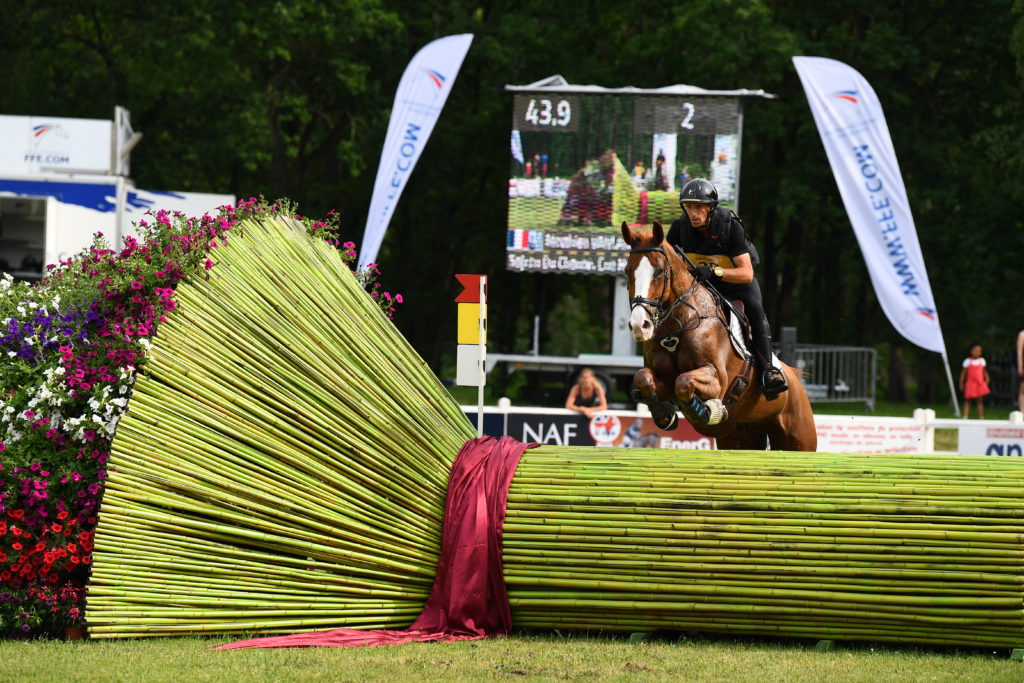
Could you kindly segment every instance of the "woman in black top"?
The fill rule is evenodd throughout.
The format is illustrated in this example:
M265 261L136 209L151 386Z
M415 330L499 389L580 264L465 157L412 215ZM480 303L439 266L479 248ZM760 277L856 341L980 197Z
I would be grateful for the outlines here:
M572 388L566 400L565 408L579 412L588 418L607 409L607 402L603 387L596 380L593 370L585 367L579 374L577 382Z

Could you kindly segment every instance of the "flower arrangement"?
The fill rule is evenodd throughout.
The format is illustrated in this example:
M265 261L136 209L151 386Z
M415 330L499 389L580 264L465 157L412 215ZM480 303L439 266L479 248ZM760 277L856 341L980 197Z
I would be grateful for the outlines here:
M294 207L284 200L272 204L252 197L216 214L193 218L161 211L138 223L139 236L125 238L123 247L115 251L99 233L90 247L72 258L47 267L46 276L36 285L14 281L9 274L0 279L0 352L6 361L0 374L0 633L56 634L81 620L93 538L111 444L119 421L128 404L137 368L144 363L150 340L169 312L176 308L175 287L185 276L205 277L216 264L216 250L226 244L233 229L244 216L267 214L294 215ZM324 221L299 217L309 233L337 247L350 268L357 254L353 242L340 243L338 215L332 211ZM391 318L402 296L383 291L376 266L359 274L362 282L383 313Z

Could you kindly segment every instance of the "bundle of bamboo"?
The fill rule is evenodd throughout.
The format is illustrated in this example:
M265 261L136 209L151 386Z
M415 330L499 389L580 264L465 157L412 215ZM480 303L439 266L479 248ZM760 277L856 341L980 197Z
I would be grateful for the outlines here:
M179 308L160 330L114 442L111 475L101 512L87 612L91 633L98 637L241 632L274 633L343 626L392 628L408 625L423 607L434 576L450 461L474 431L431 372L373 304L331 249L304 234L301 226L282 218L249 219L232 236L209 280L178 285ZM515 626L658 629L1004 646L1024 643L1024 463L989 457L737 453L550 447L525 452L509 491L503 558Z
M287 632L324 625L395 626L408 624L422 609L435 574L447 476L453 456L474 432L464 415L409 344L375 306L332 247L306 235L302 224L280 217L245 220L235 228L208 280L180 283L176 294L181 304L160 329L115 439L95 544L94 565L87 603L87 618L92 636L108 637L200 632Z

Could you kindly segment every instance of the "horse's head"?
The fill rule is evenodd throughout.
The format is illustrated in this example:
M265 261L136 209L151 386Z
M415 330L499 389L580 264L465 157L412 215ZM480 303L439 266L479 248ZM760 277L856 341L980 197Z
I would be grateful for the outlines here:
M624 271L627 277L631 314L628 325L636 341L646 341L652 338L656 326L660 321L656 320L658 312L668 310L676 298L679 285L675 280L684 276L686 270L675 256L672 246L666 244L664 229L660 223L654 222L652 230L633 232L624 221L621 227L624 241L630 246L631 252Z

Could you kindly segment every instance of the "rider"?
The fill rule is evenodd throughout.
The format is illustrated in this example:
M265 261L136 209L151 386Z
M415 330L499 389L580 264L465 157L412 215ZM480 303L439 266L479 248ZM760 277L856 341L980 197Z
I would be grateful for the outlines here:
M749 242L743 224L735 213L725 207L719 206L718 192L714 185L704 178L693 178L683 186L680 193L680 203L685 215L672 224L666 241L682 250L697 266L689 271L699 282L709 282L728 299L742 299L753 333L754 355L761 371L763 393L768 400L773 400L788 388L784 375L772 363L771 331L764 311L760 287L754 276L753 266L757 264L757 252Z

